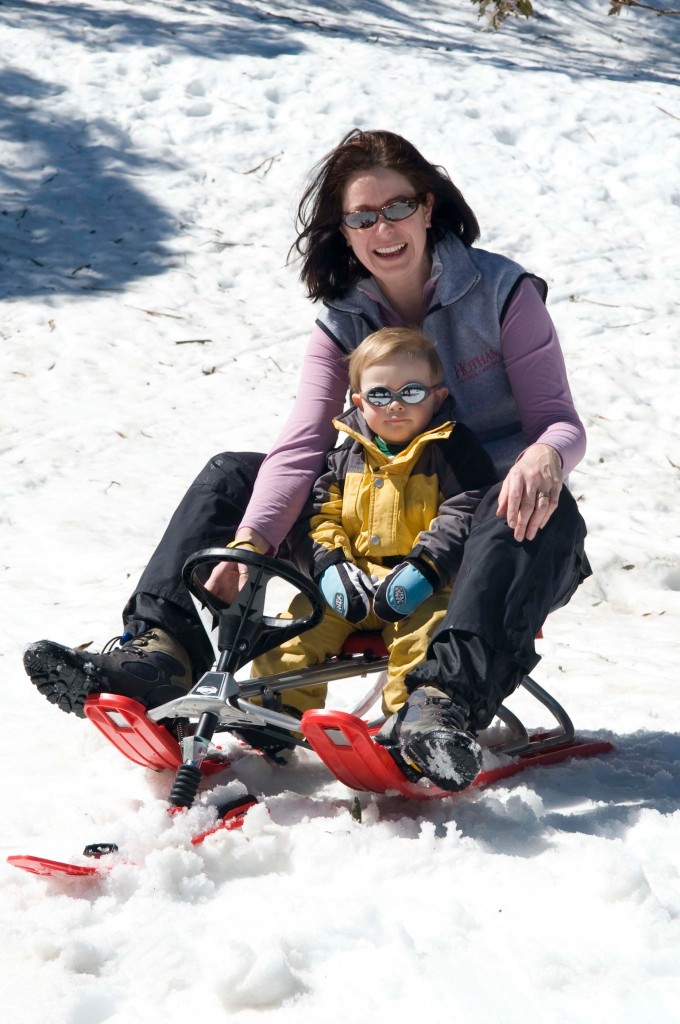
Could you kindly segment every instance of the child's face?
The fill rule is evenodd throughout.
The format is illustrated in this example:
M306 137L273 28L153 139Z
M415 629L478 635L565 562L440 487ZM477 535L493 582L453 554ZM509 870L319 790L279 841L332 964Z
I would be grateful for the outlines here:
M405 444L418 434L424 431L448 394L448 390L441 386L432 391L424 401L414 405L395 398L387 406L377 407L372 405L363 397L372 387L383 386L397 393L408 383L419 383L429 387L439 383L432 379L432 373L425 359L415 359L403 354L390 357L363 370L360 383L361 393L352 394L352 400L361 410L370 430L388 443Z

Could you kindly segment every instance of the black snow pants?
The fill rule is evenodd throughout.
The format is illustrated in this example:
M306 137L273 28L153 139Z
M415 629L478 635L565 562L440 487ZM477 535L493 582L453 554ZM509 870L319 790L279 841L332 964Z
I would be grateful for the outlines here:
M406 678L409 690L428 683L439 685L470 708L473 728L485 728L501 702L539 662L533 641L550 611L565 605L590 570L584 550L586 528L572 495L563 487L557 510L533 541L516 542L504 518L495 515L500 484L491 489L476 512L444 623L431 643L427 660ZM213 662L213 650L180 572L187 558L200 548L226 545L234 536L250 498L255 478L265 455L247 452L221 454L210 460L183 497L123 613L126 630L137 635L151 626L163 627L185 646L197 677L208 669Z

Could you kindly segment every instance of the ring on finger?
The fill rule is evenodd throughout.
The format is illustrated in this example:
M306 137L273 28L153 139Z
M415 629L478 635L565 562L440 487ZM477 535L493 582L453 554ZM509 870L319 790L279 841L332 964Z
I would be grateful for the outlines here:
M541 491L537 493L537 499L543 498L544 497L548 499L551 497L550 492L542 491Z

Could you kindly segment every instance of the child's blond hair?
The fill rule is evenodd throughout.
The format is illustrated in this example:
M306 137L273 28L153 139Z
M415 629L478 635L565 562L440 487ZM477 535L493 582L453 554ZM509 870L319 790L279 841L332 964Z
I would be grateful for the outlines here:
M350 392L358 394L361 390L361 376L366 369L395 355L405 355L413 359L420 359L427 362L432 372L432 384L442 384L444 373L441 361L433 343L418 329L407 327L385 327L367 336L348 358Z

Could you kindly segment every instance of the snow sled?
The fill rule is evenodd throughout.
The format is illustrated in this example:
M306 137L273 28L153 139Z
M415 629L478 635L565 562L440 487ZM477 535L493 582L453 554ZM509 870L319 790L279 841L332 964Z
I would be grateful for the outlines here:
M183 567L184 580L199 607L207 609L217 629L217 667L206 673L186 695L148 711L135 701L116 695L98 693L85 702L85 714L124 755L144 767L177 771L169 800L172 807L191 807L203 773L224 768L224 761L212 742L215 734L223 730L259 737L265 742L285 741L314 751L334 776L352 790L397 794L414 799L429 799L452 795L425 780L414 782L407 779L385 748L373 741L383 719L365 719L380 694L388 656L380 634L353 634L341 654L320 665L271 676L237 680L235 674L258 656L319 623L324 613L324 602L317 586L286 562L243 549L210 548L195 553ZM490 748L494 754L505 755L497 766L481 771L473 785L480 786L514 774L530 765L550 764L576 756L592 756L610 751L610 743L577 739L570 718L558 702L529 675L521 685L554 718L552 729L530 733L515 713L503 705L498 712L504 737ZM328 709L307 711L301 719L271 708L279 694L295 688L348 679L358 676L374 676L368 692L351 712ZM204 584L215 565L229 560L247 565L250 579L230 605L208 592ZM305 598L306 613L294 619L267 613L269 585L283 582ZM197 722L193 734L179 742L163 723L182 718Z
M84 704L85 715L118 750L136 764L156 770L173 770L176 776L169 796L170 814L192 807L203 775L224 770L241 755L225 755L212 741L222 730L246 737L251 742L287 743L313 750L334 776L352 790L427 800L454 795L424 779L417 782L407 779L386 749L372 739L384 720L365 718L381 694L387 655L381 634L357 633L350 636L341 654L318 666L253 679L235 677L254 658L317 624L324 615L324 601L316 586L287 563L243 549L201 549L186 562L183 577L200 610L217 630L217 662L185 696L149 710L135 700L106 692L90 696ZM503 705L498 712L498 740L485 745L494 756L492 766L483 768L471 786L478 788L511 776L531 766L602 754L612 749L611 743L576 738L571 720L559 703L528 675L520 686L553 717L552 728L531 734L516 714ZM294 688L351 679L360 676L373 677L368 691L351 712L328 709L307 711L301 719L274 709L279 694ZM93 843L82 852L90 863L70 863L32 855L8 856L9 864L38 876L102 877L113 865L118 848L113 843ZM249 580L229 606L211 594L204 585L214 565L228 560L248 566ZM217 807L215 824L190 838L195 846L215 831L239 829L257 798L248 794ZM273 593L274 609L270 615L268 590L283 583L303 598L304 613L295 619L280 616L280 594ZM180 744L172 730L174 719L195 724Z

